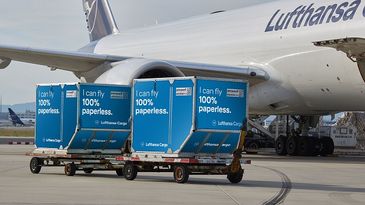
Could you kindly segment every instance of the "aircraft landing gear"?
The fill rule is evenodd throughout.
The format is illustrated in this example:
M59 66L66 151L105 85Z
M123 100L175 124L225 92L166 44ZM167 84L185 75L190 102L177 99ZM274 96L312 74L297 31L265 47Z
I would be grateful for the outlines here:
M332 155L334 151L334 143L332 139L328 137L325 137L320 139L320 150L319 154L322 156Z
M289 123L289 118L287 118L287 136L280 136L276 139L275 144L276 153L279 155L285 155L287 154L293 156L319 156L317 155L325 156L333 154L334 150L334 144L332 138L328 137L320 137L322 138L308 136L308 130L312 127L316 127L320 118L316 116L300 116L299 118L293 117L291 118L299 125L299 129L290 129Z
M292 136L291 136L287 139L286 146L287 151L288 155L293 156L299 155L298 154L299 136L294 135Z
M276 153L279 155L286 155L287 153L286 145L287 137L286 137L282 135L280 136L276 139L275 144Z

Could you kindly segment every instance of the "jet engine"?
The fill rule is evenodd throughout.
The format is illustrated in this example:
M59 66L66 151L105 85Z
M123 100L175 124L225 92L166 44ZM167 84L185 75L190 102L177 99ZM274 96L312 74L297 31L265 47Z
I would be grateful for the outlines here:
M5 58L0 57L0 69L4 69L11 63L11 59Z
M111 64L111 68L98 77L94 83L109 84L130 85L134 79L148 78L171 77L181 77L185 76L179 69L172 65L166 62L158 60L146 59L138 58L129 59Z

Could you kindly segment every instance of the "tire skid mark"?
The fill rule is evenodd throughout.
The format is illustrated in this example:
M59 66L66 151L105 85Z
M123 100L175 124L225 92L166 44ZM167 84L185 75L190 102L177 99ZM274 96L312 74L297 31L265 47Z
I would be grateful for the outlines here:
M292 184L290 178L284 173L278 170L271 168L263 166L259 166L255 165L254 166L266 169L274 172L281 177L281 179L282 185L280 191L275 195L269 199L262 203L262 205L272 205L281 204L283 203L290 192L292 188Z

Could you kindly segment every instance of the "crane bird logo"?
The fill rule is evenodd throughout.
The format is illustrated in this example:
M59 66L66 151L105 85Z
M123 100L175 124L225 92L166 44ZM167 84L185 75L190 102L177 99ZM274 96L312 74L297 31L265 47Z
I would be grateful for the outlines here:
M88 24L89 34L90 32L91 34L95 27L97 14L98 12L98 0L85 0L84 3L84 8L87 21Z

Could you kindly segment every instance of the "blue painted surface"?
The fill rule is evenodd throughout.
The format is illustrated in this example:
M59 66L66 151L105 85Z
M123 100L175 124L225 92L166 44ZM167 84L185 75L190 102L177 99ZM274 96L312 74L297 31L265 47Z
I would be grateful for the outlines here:
M110 86L106 86L91 84L80 84L80 128L99 129L130 129L130 124L129 120L130 116L130 87Z
M125 142L130 134L130 87L121 86L84 84L77 84L65 85L61 84L59 85L43 85L37 87L37 103L36 126L36 146L39 148L51 148L81 150L87 151L99 149L107 151L111 149L115 149L119 150L124 146ZM74 139L70 145L71 138L75 135Z
M170 146L168 141L169 135L169 130L168 128L170 120L170 105L169 101L170 95L170 85L168 81L147 81L149 82L137 83L134 86L134 100L133 139L133 149L136 151L143 151L148 150L152 152L167 152L168 147Z
M213 79L185 78L174 78L176 79L156 80L136 80L134 87L134 101L133 134L132 147L135 152L183 153L206 153L210 154L221 153L232 153L237 146L239 136L238 132L247 119L247 91L248 87L247 83ZM165 110L166 112L158 112L155 110ZM138 102L147 102L142 104Z
M236 149L239 138L239 134L237 133L232 133L226 132L228 133L206 132L194 132L187 143L186 144L181 151L181 153L198 153L210 154L223 153L231 153Z
M245 84L237 82L206 80L198 80L196 89L197 93L196 110L196 122L197 130L204 129L230 130L234 130L238 131L242 127L242 123L243 117L247 115L246 110L247 110L246 103L247 89Z
M76 150L80 150L78 149L84 150L107 149L105 150L112 149L119 149L123 147L125 142L130 134L129 132L123 132L101 131L79 131L76 135L75 139L71 145L70 145L69 149Z
M120 86L108 86L87 84L55 85L37 86L37 104L36 145L40 148L54 148L92 152L92 150L121 150L130 135L131 124L130 120L131 110L131 103L133 103L133 124L132 150L136 152L213 154L220 153L232 153L237 146L241 124L246 121L246 101L248 84L243 82L235 82L213 79L185 78L177 78L166 80L137 80L134 85L133 96L133 102L131 100L131 88ZM70 139L75 136L71 144Z
M35 140L37 147L58 148L63 145L65 141L69 140L70 137L61 136L61 111L62 113L61 106L62 86L38 86L36 92L36 96L37 100L36 105L36 134L36 140Z
M173 103L172 114L172 119L171 136L170 136L172 144L171 143L171 148L175 153L179 149L190 133L193 128L193 117L192 115L194 107L193 100L193 96L194 82L190 79L188 80L184 80L176 81L172 84L173 92L172 105Z
M63 129L63 133L61 133L61 136L63 136L62 145L63 148L67 147L69 142L70 141L72 136L75 132L76 131L77 113L77 94L75 97L75 92L77 93L78 88L77 85L65 85L63 91L63 105L61 109L60 109L63 113L63 124L62 122Z

